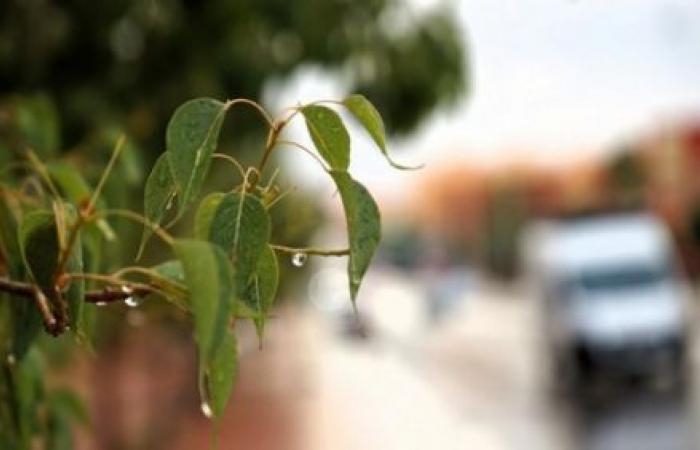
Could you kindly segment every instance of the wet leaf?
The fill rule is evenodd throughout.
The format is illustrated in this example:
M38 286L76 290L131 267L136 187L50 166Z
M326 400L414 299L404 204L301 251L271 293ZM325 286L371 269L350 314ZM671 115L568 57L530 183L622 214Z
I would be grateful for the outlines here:
M184 311L191 311L187 299L187 290L182 263L178 260L169 260L151 268L149 272L150 280L151 284L161 291L165 298Z
M208 366L213 359L224 338L228 325L234 289L233 269L225 253L218 247L206 241L194 240L177 240L174 245L174 250L183 267L185 282L189 291L189 301L194 319L195 335L199 352L200 366L200 383Z
M25 216L20 226L19 237L23 262L32 279L40 288L53 305L58 300L54 287L54 275L57 269L60 252L58 232L54 213L42 210L30 212ZM64 297L69 306L70 324L74 332L81 334L84 286L84 280L73 280ZM78 234L65 270L72 273L79 273L83 272L82 248ZM70 210L66 215L74 220L75 216L74 210Z
M350 254L348 264L348 274L351 297L354 304L363 277L372 259L381 237L381 224L379 210L374 200L364 186L350 177L346 172L331 171L331 174L338 188L342 201L345 213L348 231L348 241L350 249Z
M66 199L73 203L76 207L80 208L88 203L92 195L93 190L83 177L78 169L65 163L49 163L45 166L51 178L57 185ZM95 222L86 224L84 230L91 235L88 240L99 239L100 234L110 240L114 238L115 232L106 220L100 219ZM104 201L98 198L97 205L97 209L104 208Z
M166 133L166 143L167 155L174 181L180 195L179 210L178 215L182 215L183 211L198 194L208 171L211 161L211 156L214 152L218 143L218 139L227 106L223 103L213 99L201 98L188 101L180 106L175 112L169 122Z
M275 252L270 246L266 246L258 261L253 277L248 287L245 297L245 301L252 309L258 313L258 317L254 320L259 340L261 341L263 336L266 321L275 300L279 281L279 270L278 261Z
M220 418L223 415L237 377L238 367L238 354L236 337L232 330L226 330L221 343L215 351L212 359L208 365L206 381L207 380L208 398L214 417Z
M153 224L160 225L163 218L167 212L171 205L177 192L177 188L173 179L168 159L167 154L163 153L157 160L152 169L147 179L144 191L144 215L147 220ZM140 256L148 240L153 232L150 226L145 226L143 232L141 242L138 253Z
M414 167L402 165L394 162L389 153L386 145L385 128L381 116L372 103L365 97L359 94L354 94L344 98L343 103L348 110L362 125L390 164L397 169L406 170L418 169L420 166Z
M244 192L223 194L211 194L202 201L195 218L195 236L200 239L205 239L217 245L229 254L233 262L239 298L243 295L243 291L250 281L261 253L265 250L271 234L271 222L267 211L258 198Z
M340 171L347 171L350 159L350 137L341 119L338 114L329 108L323 106L313 105L302 107L302 112L304 116L309 134L315 146L320 154L328 163L332 169Z

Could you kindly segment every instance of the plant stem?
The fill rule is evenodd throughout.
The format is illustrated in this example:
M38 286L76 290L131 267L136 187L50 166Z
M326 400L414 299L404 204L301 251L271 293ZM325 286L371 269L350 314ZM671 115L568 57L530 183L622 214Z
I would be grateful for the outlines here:
M261 105L254 101L249 99L241 98L229 100L225 103L225 108L228 109L233 106L237 104L246 104L256 109L263 116L267 123L270 128L274 128L274 122L272 118L269 114Z
M150 286L141 284L135 284L128 282L132 292L125 292L118 288L106 287L102 289L89 291L85 293L85 302L90 303L106 303L123 300L129 297L134 296L142 297L158 290ZM33 284L11 280L6 278L0 277L0 291L9 293L16 296L34 300L40 303L42 302L37 297L37 287ZM39 305L40 312L44 315L43 305ZM41 296L46 299L42 292Z
M334 249L330 250L326 249L310 248L299 248L291 247L280 245L271 244L270 246L275 250L288 253L293 254L301 253L309 255L328 256L345 256L350 254L350 249L347 248L343 249Z

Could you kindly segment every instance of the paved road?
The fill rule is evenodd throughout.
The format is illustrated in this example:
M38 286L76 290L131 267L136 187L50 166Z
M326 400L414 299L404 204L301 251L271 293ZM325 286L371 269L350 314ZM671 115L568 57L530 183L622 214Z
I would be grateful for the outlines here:
M426 449L463 450L691 450L697 440L693 430L698 421L693 395L675 395L666 391L634 390L612 396L605 403L575 404L555 401L545 380L545 366L538 341L536 307L523 287L503 289L484 283L473 285L454 307L445 311L441 321L431 323L421 304L420 279L404 280L385 273L366 283L377 291L366 290L361 310L372 316L369 339L350 339L344 333L336 311L333 315L311 307L289 307L280 311L270 326L265 350L258 353L252 331L241 336L242 354L240 380L222 427L222 448L254 448L258 450L421 450ZM209 424L197 417L181 427L182 433L174 436L172 449L204 448ZM398 308L393 302L407 303Z
M643 387L608 393L602 401L572 403L557 400L546 381L546 365L538 338L536 304L521 285L502 290L490 284L474 289L434 327L417 320L411 333L386 331L378 327L373 339L357 343L340 339L326 326L317 327L313 338L319 360L318 373L322 400L317 417L312 415L310 431L311 448L384 449L514 449L563 450L567 449L614 450L620 449L681 450L696 448L694 426L698 422L692 386L683 394ZM336 422L343 424L342 429L356 431L347 434L345 444L340 446L334 431L338 429ZM314 323L319 317L309 317Z

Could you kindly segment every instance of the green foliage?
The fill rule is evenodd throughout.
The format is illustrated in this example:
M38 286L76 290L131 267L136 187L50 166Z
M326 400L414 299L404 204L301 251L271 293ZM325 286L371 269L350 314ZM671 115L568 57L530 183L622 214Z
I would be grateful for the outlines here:
M212 99L195 99L187 102L178 108L168 124L166 135L166 153L173 180L180 195L179 208L179 214L183 214L184 210L200 191L211 162L211 157L216 147L227 105Z
M362 125L369 134L389 163L394 167L401 170L412 169L411 167L402 165L394 162L388 152L385 133L385 127L381 116L372 103L363 96L358 94L354 94L347 97L343 100L343 104L348 110Z
M350 138L344 125L337 113L327 107L315 105L311 105L303 108L302 110L309 133L318 151L330 166L333 170L347 171L350 160Z
M348 231L348 239L350 246L350 254L348 264L348 274L351 297L354 304L363 277L371 261L381 236L380 214L377 205L365 187L358 182L352 179L350 175L345 172L332 171L331 174L339 190L344 207Z
M0 207L7 217L0 217L0 295L0 319L12 325L12 332L0 333L0 351L8 369L0 394L10 402L0 412L0 428L15 431L0 433L0 443L8 442L22 450L28 449L33 436L40 434L47 449L72 449L71 423L86 420L78 400L63 392L44 392L41 382L41 355L35 341L41 322L50 334L59 335L71 328L80 342L86 342L88 316L96 311L89 303L104 304L118 300L135 306L135 297L162 298L191 315L198 354L198 379L203 413L212 418L222 417L235 382L239 361L234 324L240 319L253 321L262 346L266 324L274 305L280 279L277 251L305 259L307 255L330 256L347 255L349 288L353 304L380 239L380 213L368 190L348 173L351 149L350 137L339 114L320 102L285 110L287 114L273 120L257 103L242 99L221 102L210 99L189 100L174 112L166 133L166 150L155 163L145 185L143 215L127 210L109 208L100 197L125 148L125 137L117 138L113 154L95 188L66 162L43 162L27 151L29 164L0 185ZM281 199L275 175L264 181L269 157L281 143L280 137L294 117L303 118L322 165L336 185L346 215L348 248L337 250L289 247L272 242L271 210ZM270 129L259 165L246 168L230 156L216 153L226 112L236 105L255 107L263 116ZM148 238L155 234L172 250L174 258L152 266L127 266L111 272L101 271L102 242L112 237L115 217L133 220L145 225L139 254L149 255ZM347 108L364 126L388 159L382 119L368 99L351 95L345 102L325 102ZM242 181L230 191L200 195L213 158L227 159ZM192 233L176 237L166 229L180 221L196 202ZM36 184L35 191L27 195L15 190L15 182ZM173 201L179 205L168 225L162 225ZM86 293L86 282L100 287ZM22 260L17 263L13 249L18 249ZM38 416L39 404L47 411Z
M177 190L171 171L168 154L164 152L156 161L151 172L148 177L146 182L144 196L144 215L147 220L154 224L160 224L168 209L171 209ZM151 227L145 227L143 233L139 253L140 254L152 233Z

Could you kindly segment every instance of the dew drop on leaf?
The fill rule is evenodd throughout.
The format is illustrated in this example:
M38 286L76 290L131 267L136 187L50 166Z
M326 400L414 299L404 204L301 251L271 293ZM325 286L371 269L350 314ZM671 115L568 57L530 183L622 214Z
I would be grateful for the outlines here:
M293 254L291 260L292 264L296 267L303 267L306 262L309 256L305 253L299 252Z
M213 416L213 412L208 402L204 401L203 401L200 406L202 412L204 416L208 418L212 418Z

